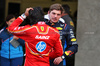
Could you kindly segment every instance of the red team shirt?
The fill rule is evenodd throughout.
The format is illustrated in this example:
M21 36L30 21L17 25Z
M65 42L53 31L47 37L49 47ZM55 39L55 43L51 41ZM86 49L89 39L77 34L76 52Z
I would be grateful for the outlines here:
M38 22L38 23L31 26L29 25L19 27L19 26L23 21L24 20L20 17L18 18L12 23L8 29L9 31L18 37L25 40L26 41L25 45L26 51L26 55L25 62L24 66L50 66L49 61L49 59L54 59L55 57L62 56L63 52L61 41L59 37L60 37L59 33L57 32L59 31L45 24L45 22ZM51 52L51 49L54 48L54 51Z

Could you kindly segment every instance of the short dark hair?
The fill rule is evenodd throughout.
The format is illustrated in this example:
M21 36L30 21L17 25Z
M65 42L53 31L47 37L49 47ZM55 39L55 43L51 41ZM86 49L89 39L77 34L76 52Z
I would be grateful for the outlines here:
M70 13L70 9L69 5L65 4L61 6L64 8L64 13L68 13L69 14Z
M44 15L43 11L41 7L34 7L32 8L34 9L29 11L29 16L30 22L31 24L35 24L40 21L44 21Z
M9 14L6 18L4 25L7 27L8 26L6 22L7 21L8 21L13 18L16 18L16 16L12 14Z
M61 11L61 15L62 14L64 10L61 4L56 3L56 4L51 5L49 9L50 13L52 10L60 10Z
M6 17L6 21L8 21L13 18L17 18L14 16L16 15L10 14Z

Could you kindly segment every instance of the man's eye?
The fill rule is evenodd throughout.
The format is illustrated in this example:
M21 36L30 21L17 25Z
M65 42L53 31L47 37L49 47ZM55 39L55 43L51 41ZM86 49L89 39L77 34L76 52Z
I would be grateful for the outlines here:
M14 21L9 21L12 22Z
M60 14L57 15L60 16Z
M54 15L56 14L54 13L53 13Z

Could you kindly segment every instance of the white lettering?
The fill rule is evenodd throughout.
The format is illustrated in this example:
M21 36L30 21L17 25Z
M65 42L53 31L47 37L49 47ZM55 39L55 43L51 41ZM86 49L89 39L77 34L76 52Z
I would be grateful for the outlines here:
M49 36L41 36L37 35L36 34L35 39L49 39L51 37Z
M71 34L70 38L74 38L75 37L74 34Z

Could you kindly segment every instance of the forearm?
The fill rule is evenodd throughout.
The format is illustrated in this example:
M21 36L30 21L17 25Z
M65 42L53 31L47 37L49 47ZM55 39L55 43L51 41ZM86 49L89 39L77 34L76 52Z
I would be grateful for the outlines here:
M78 51L78 45L76 43L75 45L69 46L69 47L66 51L70 50L71 51L75 53Z
M19 38L17 41L21 44L19 45L25 46L25 41Z
M49 57L50 59L54 59L54 58L58 57L55 51L51 52L50 51Z
M71 46L66 50L65 51L62 57L63 60L65 57L70 57L74 55L76 52L77 54L78 49L78 45L77 44L72 46Z
M22 15L17 18L8 28L9 31L12 32L15 30L18 30L20 28L18 26L21 24L26 17L23 13Z
M49 56L50 54L50 59L52 59L63 55L63 49L60 38L58 41L57 39L57 41L53 49L55 49L51 52L50 53Z

